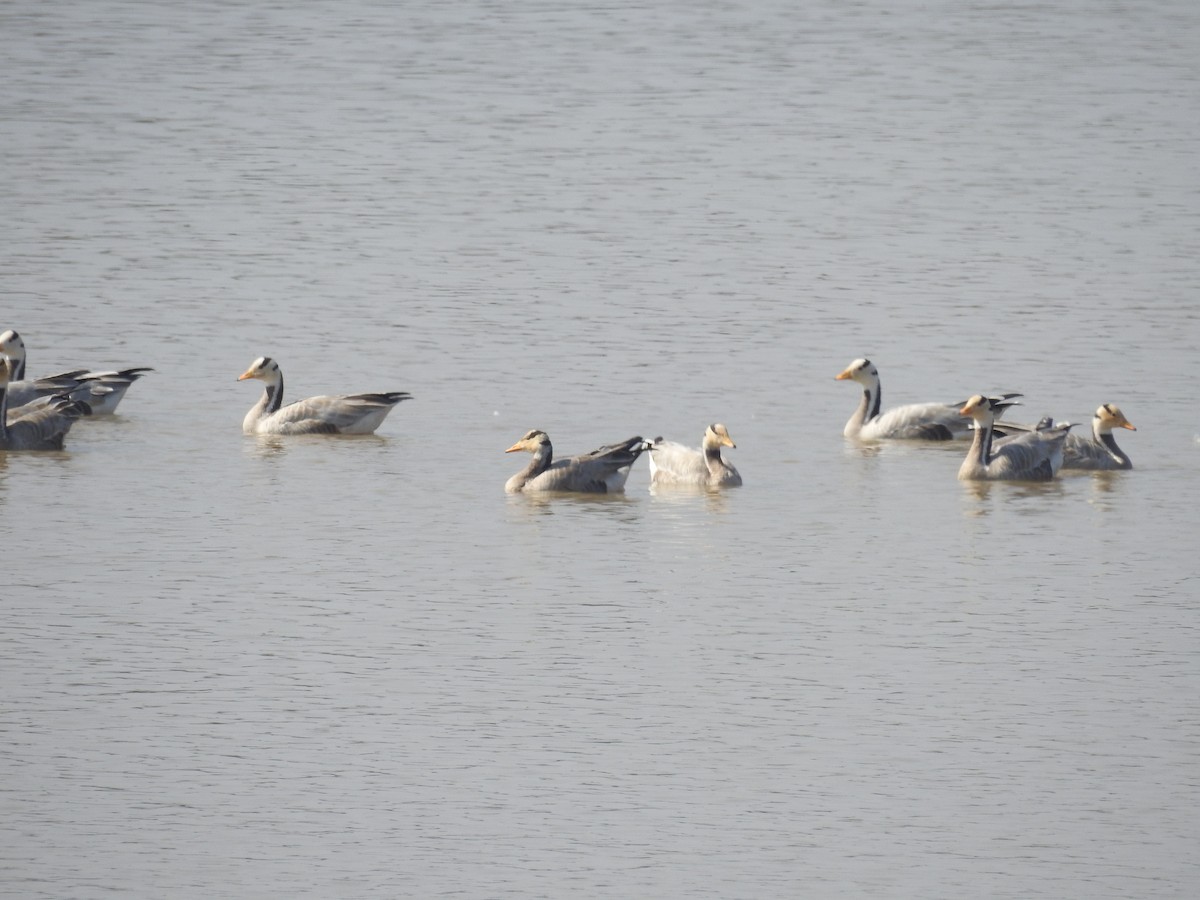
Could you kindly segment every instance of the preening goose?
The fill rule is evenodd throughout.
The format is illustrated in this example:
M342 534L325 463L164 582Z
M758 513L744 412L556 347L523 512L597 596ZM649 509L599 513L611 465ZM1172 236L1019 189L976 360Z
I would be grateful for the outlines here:
M12 361L13 369L9 398L10 406L14 408L51 395L69 393L73 399L83 400L91 407L93 415L108 415L114 412L131 384L153 369L148 367L136 367L113 371L92 371L85 369L77 369L34 380L25 380L27 354L24 342L18 333L11 329L0 334L0 353Z
M718 488L740 486L742 479L736 468L721 455L721 446L736 448L724 424L714 423L706 428L700 449L691 448L677 442L665 441L659 436L648 446L651 483L659 485L686 485L714 487Z
M1071 424L1066 423L1003 437L994 436L993 427L996 415L1013 405L1010 398L1021 395L1009 394L1000 397L973 396L961 407L960 414L974 420L974 434L971 446L958 474L959 480L1051 480L1063 464L1063 449Z
M284 382L279 363L268 357L259 357L237 380L257 379L265 383L264 395L249 411L243 421L243 431L247 434L371 434L377 429L395 405L413 397L406 392L369 393L339 396L316 396L282 406Z
M1129 470L1133 468L1129 456L1117 445L1113 432L1113 428L1122 428L1134 431L1138 430L1115 405L1107 403L1100 406L1093 416L1091 437L1072 433L1068 434L1063 451L1063 469L1093 470ZM1026 432L1031 431L1042 431L1054 426L1053 417L1045 416L1034 426L1016 425L1006 422L997 424L997 430Z
M528 432L504 452L526 451L533 455L529 465L506 482L505 489L508 493L527 491L558 491L600 493L622 492L632 466L647 445L643 438L636 436L616 444L606 445L585 454L554 460L552 444L546 433L536 429Z
M864 440L904 439L947 440L968 435L969 425L958 413L958 405L947 403L924 403L903 405L881 412L881 387L878 369L867 359L860 358L855 360L836 376L836 380L853 380L863 387L863 396L857 409L847 422L843 432L846 437Z
M91 414L90 407L84 402L75 400L65 394L55 396L32 409L16 410L16 415L9 422L8 407L8 386L11 380L13 369L11 362L6 357L0 357L0 450L62 450L64 443L64 438L76 419Z

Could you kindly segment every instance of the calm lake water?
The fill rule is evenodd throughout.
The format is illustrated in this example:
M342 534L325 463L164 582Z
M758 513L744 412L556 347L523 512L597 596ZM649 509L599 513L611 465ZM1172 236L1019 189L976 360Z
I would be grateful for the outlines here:
M0 455L6 569L0 661L0 895L16 897L592 897L1187 898L1200 891L1199 419L1191 380L1200 345L1199 7L1191 0L1131 4L655 3L150 3L15 1L1 7L3 322L25 336L33 375L76 366L154 366L112 419L79 423L65 453ZM850 445L840 435L859 393L832 377L858 355L880 366L886 404L1022 390L1022 416L1087 420L1100 402L1117 402L1139 429L1122 435L1134 472L1068 475L1048 485L965 485L955 480L964 445ZM652 492L641 462L622 497L506 497L503 482L526 461L501 452L529 428L545 429L563 454L640 434L696 443L710 421L728 424L745 487L725 493ZM413 392L372 438L244 437L239 424L261 388L234 380L260 354L280 360L290 398L381 389Z

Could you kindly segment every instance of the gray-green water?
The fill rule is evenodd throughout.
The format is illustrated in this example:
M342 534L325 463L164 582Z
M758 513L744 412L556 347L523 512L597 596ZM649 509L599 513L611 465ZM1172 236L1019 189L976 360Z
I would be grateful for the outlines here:
M6 586L0 593L0 893L16 897L665 897L1190 898L1197 888L1199 426L1191 383L1200 337L1197 180L1200 13L1192 2L1087 5L692 3L594 6L532 3L151 4L11 2L1 10L3 322L24 334L35 374L76 366L154 365L113 419L79 424L65 454L0 456ZM955 479L962 446L849 446L840 436L858 393L832 376L863 354L881 367L885 404L1023 390L1028 415L1086 420L1100 402L1117 402L1140 429L1122 436L1135 472L1065 477L1049 485L964 486ZM746 487L719 496L650 492L643 463L615 499L505 497L501 485L522 462L501 451L536 426L567 454L640 433L696 443L710 421L727 422ZM239 433L258 388L234 379L259 354L280 360L290 397L369 390L412 391L373 439L257 439Z

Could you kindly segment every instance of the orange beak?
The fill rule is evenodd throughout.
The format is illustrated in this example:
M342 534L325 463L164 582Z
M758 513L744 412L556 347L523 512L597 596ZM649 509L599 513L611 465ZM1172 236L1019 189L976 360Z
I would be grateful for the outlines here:
M519 441L504 451L505 453L509 453L519 451L523 449L522 442Z

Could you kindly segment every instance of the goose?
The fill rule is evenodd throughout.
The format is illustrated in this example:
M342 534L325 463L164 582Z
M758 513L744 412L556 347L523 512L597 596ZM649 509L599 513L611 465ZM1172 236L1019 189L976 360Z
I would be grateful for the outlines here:
M1114 427L1137 431L1136 427L1128 420L1119 408L1109 402L1098 407L1092 419L1092 439L1079 435L1071 434L1066 441L1063 467L1070 469L1103 470L1129 470L1133 468L1131 458L1118 447L1113 432Z
M0 450L62 450L64 443L64 438L76 419L91 414L91 410L87 403L73 399L67 394L56 395L29 411L15 410L16 414L9 422L8 407L8 386L12 380L13 368L11 361L0 355Z
M869 359L860 358L851 362L842 372L835 376L835 380L853 380L863 387L863 395L860 404L847 422L843 432L846 437L864 440L902 439L948 440L966 436L970 426L958 413L958 405L947 403L923 403L898 406L881 413L881 386L878 370Z
M1014 404L1010 399L1019 395L1008 394L1001 397L972 396L961 408L960 414L974 420L974 434L971 446L958 474L959 480L1051 480L1063 464L1063 449L1071 423L1052 425L1043 430L1035 430L1004 437L994 437L993 428L996 415Z
M535 429L529 431L504 452L526 451L534 456L525 469L509 478L505 486L506 493L518 493L524 491L560 491L598 493L614 493L623 491L631 467L647 446L643 438L638 436L576 456L554 460L551 441L545 432Z
M70 393L73 398L85 401L91 407L93 415L108 415L114 412L131 384L153 370L149 367L136 367L112 371L92 371L85 369L77 369L33 380L25 380L27 354L24 341L16 331L10 329L0 334L0 353L13 362L12 382L9 387L9 403L15 408L51 395Z
M648 447L651 483L661 485L683 485L706 486L719 488L741 486L742 479L736 468L721 456L721 446L737 448L723 423L714 423L706 428L700 449L694 449L676 442L664 441L662 437L655 438Z
M284 382L279 364L271 357L259 357L237 380L258 379L266 384L263 396L249 411L243 420L243 431L247 434L371 434L377 429L395 405L413 397L407 392L368 393L339 396L315 396L282 406Z
M1098 407L1092 419L1092 437L1069 433L1063 451L1063 469L1105 471L1128 470L1133 468L1130 458L1117 444L1112 432L1114 428L1123 428L1133 431L1137 430L1118 407L1108 402ZM1034 426L998 423L997 430L1010 430L1021 432L1045 430L1054 426L1054 419L1046 415Z

